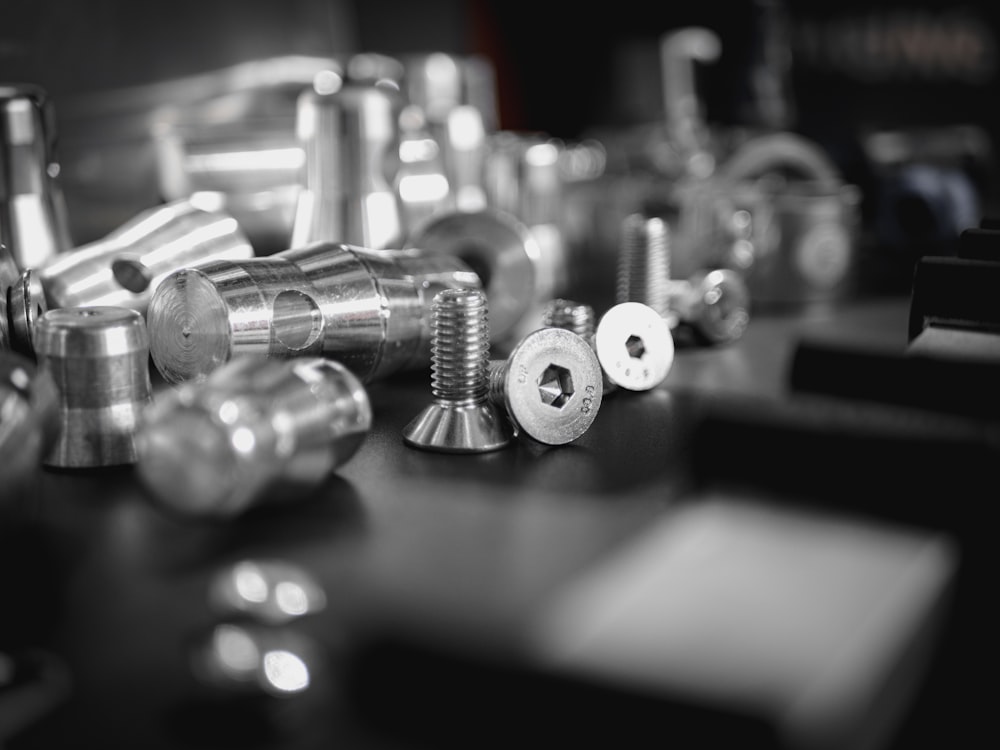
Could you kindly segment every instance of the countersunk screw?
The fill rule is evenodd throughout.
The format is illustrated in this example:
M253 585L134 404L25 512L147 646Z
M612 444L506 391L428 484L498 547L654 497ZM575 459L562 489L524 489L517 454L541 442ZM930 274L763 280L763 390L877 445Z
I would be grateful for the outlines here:
M545 327L531 332L521 340L506 359L489 361L489 397L491 402L504 407L517 433L523 433L540 442L552 445L564 444L577 439L590 427L598 412L602 399L602 370L592 345L584 338L571 331L554 327Z
M431 357L433 401L404 428L403 437L406 444L418 448L453 453L479 453L503 448L510 442L512 435L511 425L489 399L489 335L487 296L480 289L450 288L436 293L432 305L432 346Z
M741 338L749 322L750 294L744 278L736 271L729 269L714 269L695 273L689 279L670 281L668 287L671 307L678 324L690 328L701 341L711 344L721 344L731 342Z
M654 309L640 302L624 302L611 307L600 319L594 337L596 352L601 365L609 378L618 386L633 391L643 391L653 389L664 380L672 367L675 350L672 331L667 320Z
M549 301L543 309L542 326L564 329L572 332L586 340L596 354L596 346L594 340L596 324L596 314L593 306L573 300L561 298L557 298ZM615 383L610 379L602 365L602 394L606 396L617 389Z

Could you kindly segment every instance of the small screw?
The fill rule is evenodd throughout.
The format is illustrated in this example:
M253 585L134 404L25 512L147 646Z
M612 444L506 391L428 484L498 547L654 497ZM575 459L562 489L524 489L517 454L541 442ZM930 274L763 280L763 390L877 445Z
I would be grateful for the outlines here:
M616 295L616 303L639 302L650 307L664 318L670 314L667 286L671 272L670 241L670 228L666 220L660 217L635 213L627 216L623 222L623 237L618 259L618 273Z
M672 367L674 359L674 340L668 321L653 308L638 302L624 302L611 307L601 318L596 330L594 339L597 356L608 377L617 385L628 390L643 391L653 389L664 380Z
M601 366L590 343L575 333L561 328L545 327L531 332L521 340L505 360L494 360L489 363L489 398L493 403L504 407L517 433L524 433L540 442L552 445L565 444L578 438L589 428L598 413L603 395Z
M668 285L671 308L678 325L690 327L701 340L714 345L735 341L743 335L749 321L749 307L750 295L745 281L739 273L730 269L716 269L696 273L686 280L671 280Z
M432 305L432 392L435 400L423 410L403 429L404 442L412 447L452 453L477 453L505 448L512 436L511 425L489 399L489 331L487 297L480 289L450 288L436 293Z
M543 310L542 326L559 328L568 330L585 339L596 353L596 346L594 340L596 321L596 315L594 309L591 305L567 299L558 298L548 302ZM618 389L610 379L602 367L602 394L606 396Z

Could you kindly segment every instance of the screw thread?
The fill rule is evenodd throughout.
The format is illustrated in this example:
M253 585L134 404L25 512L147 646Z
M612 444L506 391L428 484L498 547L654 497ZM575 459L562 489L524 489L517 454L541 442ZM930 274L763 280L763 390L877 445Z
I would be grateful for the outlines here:
M432 306L432 393L439 403L454 406L475 406L485 402L488 394L489 333L487 300L482 290L467 288L450 288L441 291L434 298Z
M543 326L560 328L568 330L580 336L588 341L592 341L595 330L595 312L592 306L565 299L556 299L548 302L543 311Z
M490 360L488 363L487 373L488 397L489 401L495 405L501 405L504 403L506 387L505 384L510 364L509 360Z
M631 214L623 221L623 241L619 256L617 284L617 302L639 302L647 305L666 318L670 311L668 284L670 277L670 244L669 227L666 221L659 217L650 217L640 214Z

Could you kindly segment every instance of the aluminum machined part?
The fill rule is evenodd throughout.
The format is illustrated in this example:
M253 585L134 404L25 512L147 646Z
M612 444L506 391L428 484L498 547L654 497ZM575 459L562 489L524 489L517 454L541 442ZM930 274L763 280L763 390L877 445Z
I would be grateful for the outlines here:
M235 219L207 203L184 199L152 208L142 212L103 238L56 257L39 270L41 282L49 308L104 306L125 307L145 314L152 295L159 283L170 273L178 269L217 259L244 259L253 257L254 251Z
M405 243L405 249L425 257L455 257L467 264L479 277L489 302L491 343L502 342L510 338L537 299L537 285L540 273L541 250L530 230L519 219L504 211L488 208L478 211L454 211L433 216L413 231Z
M560 445L574 441L588 430L596 417L602 402L603 390L603 371L593 347L586 339L566 329L547 327L533 331L521 340L506 359L491 361L489 367L490 398L493 403L504 408L517 434L524 434L542 443Z
M304 187L299 194L290 247L299 247L319 241L338 242L377 250L400 245L404 232L400 207L390 179L398 166L399 114L405 103L398 91L375 83L344 82L340 75L316 75L313 87L302 92L297 103L296 126L298 138L305 151Z
M377 251L345 245L321 242L260 258L238 261L218 260L196 268L180 269L163 280L152 297L147 315L152 362L170 384L201 379L235 356L250 355L264 359L326 355L341 362L366 383L402 370L426 366L430 360L432 297L443 288L480 288L480 278L460 259L453 257L425 257L405 251Z
M19 270L38 267L69 247L70 241L65 205L58 179L58 164L55 160L56 124L53 104L46 91L40 87L28 84L0 84L0 244L6 246Z
M48 309L39 275L32 269L25 269L17 280L6 292L6 322L8 326L10 348L34 359L35 355L34 347L35 327L38 320ZM4 306L0 304L0 313Z
M237 357L213 372L205 381L185 383L161 393L144 412L137 432L137 470L157 506L185 518L232 518L259 504L279 500L278 490L310 490L354 455L372 424L372 411L368 396L359 379L338 361L320 357L278 360Z
M149 352L146 328L141 314L127 308L108 306L81 308L65 308L48 310L37 323L35 335L36 354L40 371L50 373L60 392L59 437L43 460L46 465L58 467L91 467L135 463L135 432L142 410L152 401L152 389L148 367Z

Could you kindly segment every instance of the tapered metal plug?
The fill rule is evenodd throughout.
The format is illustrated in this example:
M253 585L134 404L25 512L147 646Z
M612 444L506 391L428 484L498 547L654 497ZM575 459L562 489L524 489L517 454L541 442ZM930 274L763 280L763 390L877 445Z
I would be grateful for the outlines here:
M478 453L504 448L511 441L512 431L508 418L489 400L489 327L486 295L479 289L449 289L437 293L433 302L432 387L434 401L423 410L403 429L404 442L412 447L452 453Z
M536 330L523 338L505 360L491 360L489 370L490 398L493 403L503 407L518 434L524 434L542 443L560 445L574 441L587 431L596 417L602 401L602 368L590 343L579 335L561 328L549 327Z
M137 436L138 472L156 502L165 509L187 518L231 518L255 505L277 499L277 488L300 490L313 488L356 452L372 423L370 400L359 379L340 363L327 359L263 360L243 357L234 359L203 382L188 383L162 394L143 414Z

